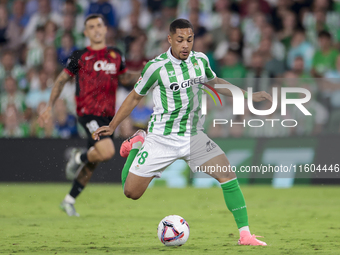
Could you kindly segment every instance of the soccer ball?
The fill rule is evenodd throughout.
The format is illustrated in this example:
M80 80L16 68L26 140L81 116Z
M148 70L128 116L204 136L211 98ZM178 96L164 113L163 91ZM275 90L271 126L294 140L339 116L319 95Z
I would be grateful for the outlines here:
M159 224L157 229L159 241L160 240L164 245L169 246L180 246L182 245L188 240L190 231L189 226L185 219L177 215L169 215L162 219Z

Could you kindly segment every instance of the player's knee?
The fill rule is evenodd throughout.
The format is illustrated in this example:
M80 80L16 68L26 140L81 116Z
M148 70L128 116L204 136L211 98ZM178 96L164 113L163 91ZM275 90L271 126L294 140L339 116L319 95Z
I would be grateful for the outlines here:
M101 153L102 159L102 161L107 161L109 160L114 156L115 152L113 148L109 148L111 149L108 149Z
M224 176L215 177L216 180L221 183L224 183L232 179L233 179L237 178L236 174L231 172L232 173L226 174L222 175Z
M128 198L135 200L139 199L141 196L141 195L136 193L131 190L127 189L124 189L124 195Z

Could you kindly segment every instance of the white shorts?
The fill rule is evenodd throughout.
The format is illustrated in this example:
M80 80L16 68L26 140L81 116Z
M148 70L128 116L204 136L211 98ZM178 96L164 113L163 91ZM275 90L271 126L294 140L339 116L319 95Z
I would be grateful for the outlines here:
M154 177L159 178L164 170L171 164L178 159L184 159L194 173L199 165L200 166L209 160L224 153L217 144L212 141L207 135L199 131L197 135L189 137L173 135L162 136L151 133L147 135L143 145L139 151L129 170L133 174L144 177Z

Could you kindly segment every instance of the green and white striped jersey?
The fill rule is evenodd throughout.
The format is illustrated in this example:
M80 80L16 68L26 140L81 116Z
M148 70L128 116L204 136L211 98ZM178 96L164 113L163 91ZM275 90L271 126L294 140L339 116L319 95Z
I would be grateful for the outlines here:
M148 62L134 88L136 92L141 95L146 95L149 91L153 89L153 100L155 105L148 126L148 132L161 135L170 135L189 136L197 134L197 131L203 130L204 117L201 113L202 91L204 87L203 83L213 79L217 76L211 69L208 58L204 53L191 51L188 58L184 61L175 58L171 53L171 48L166 52Z

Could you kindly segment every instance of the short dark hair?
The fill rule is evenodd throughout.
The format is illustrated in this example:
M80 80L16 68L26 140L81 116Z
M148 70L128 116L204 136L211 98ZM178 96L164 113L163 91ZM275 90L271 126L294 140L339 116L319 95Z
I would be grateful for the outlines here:
M305 29L303 27L299 27L295 29L295 33L305 34Z
M331 39L331 35L328 31L324 30L320 31L318 34L318 38L322 38L323 37L329 39Z
M37 26L35 31L38 32L45 32L45 26L40 25L38 26Z
M15 53L14 50L10 49L5 49L7 50L2 51L0 55L1 57L2 58L7 55L12 55L10 56L15 57Z
M294 58L294 62L296 60L300 60L304 61L304 60L302 55L298 55Z
M75 1L73 0L65 0L64 4L65 3L66 4L70 4L75 5Z
M235 50L231 49L228 49L227 54L231 54L236 55L239 59L240 55L239 52Z
M170 25L170 26L169 30L171 34L175 34L176 33L176 29L192 28L190 29L194 30L193 27L193 26L190 22L189 20L183 19L177 19L173 21Z
M74 42L73 34L71 32L67 31L65 31L62 35L62 39L63 37L67 37L71 38L72 42Z
M85 26L88 20L99 18L101 18L103 21L105 25L105 19L103 15L101 14L91 14L89 15L85 18L84 25Z

